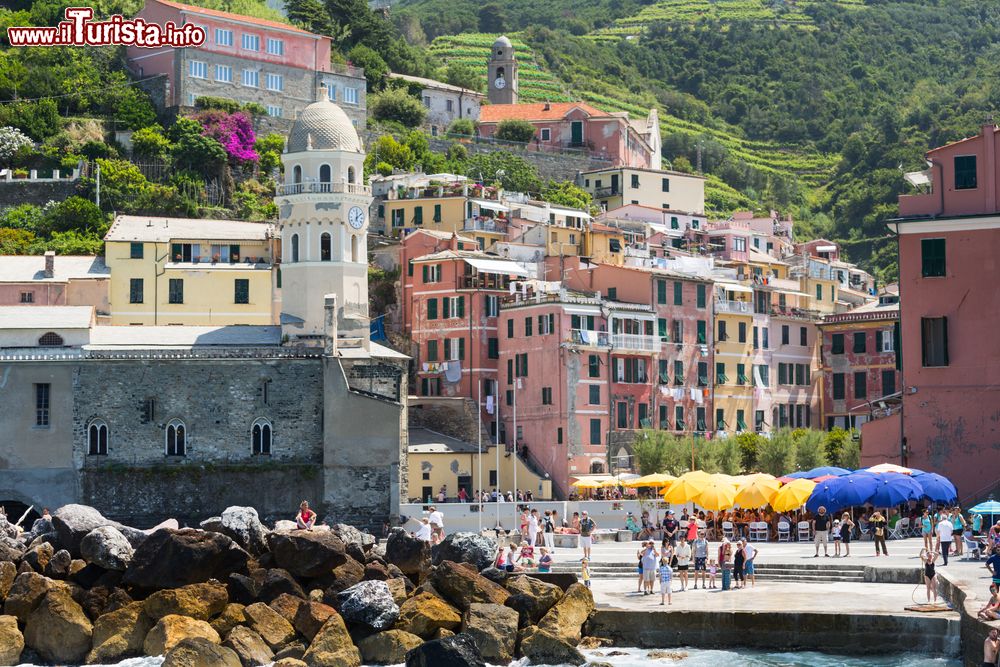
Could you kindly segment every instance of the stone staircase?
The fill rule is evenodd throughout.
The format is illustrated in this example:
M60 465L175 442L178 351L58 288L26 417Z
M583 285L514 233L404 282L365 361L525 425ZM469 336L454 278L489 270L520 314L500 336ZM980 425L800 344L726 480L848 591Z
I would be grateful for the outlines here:
M839 559L829 558L821 562L798 564L779 564L761 563L755 566L755 573L758 580L766 581L825 583L850 582L865 582L865 566L839 562ZM636 562L618 562L614 563L592 562L590 566L591 576L596 579L635 579L638 575ZM578 562L553 564L552 572L558 572L579 574L580 567Z

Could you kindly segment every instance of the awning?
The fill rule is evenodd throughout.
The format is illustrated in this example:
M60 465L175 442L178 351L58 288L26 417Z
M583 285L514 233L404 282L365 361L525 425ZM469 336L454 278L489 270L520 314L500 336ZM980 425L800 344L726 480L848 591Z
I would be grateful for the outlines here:
M502 212L509 212L510 208L501 204L498 202L489 200L473 199L472 203L476 205L480 208Z
M550 213L572 217L587 219L592 218L589 214L581 210L561 208L552 206L548 209Z
M837 246L833 245L825 245L821 246L817 246L815 250L818 252L833 252L837 251Z
M916 187L927 186L931 184L931 178L930 169L923 171L911 172L904 174L904 179L912 185Z
M506 260L492 259L466 258L465 261L480 272L526 277L530 274L514 262Z
M809 294L794 290L786 289L773 289L772 292L782 293L787 295L800 296L806 297L810 296Z
M717 285L728 291L737 292L750 293L754 292L752 288L738 283L734 283L718 282Z

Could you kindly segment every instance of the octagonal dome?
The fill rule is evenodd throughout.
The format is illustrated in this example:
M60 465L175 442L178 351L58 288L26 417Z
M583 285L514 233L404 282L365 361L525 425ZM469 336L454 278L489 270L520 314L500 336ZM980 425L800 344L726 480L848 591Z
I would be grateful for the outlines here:
M310 150L363 152L362 142L352 122L342 108L329 100L324 92L320 97L320 101L308 105L299 115L294 123L287 140L287 152L292 153Z

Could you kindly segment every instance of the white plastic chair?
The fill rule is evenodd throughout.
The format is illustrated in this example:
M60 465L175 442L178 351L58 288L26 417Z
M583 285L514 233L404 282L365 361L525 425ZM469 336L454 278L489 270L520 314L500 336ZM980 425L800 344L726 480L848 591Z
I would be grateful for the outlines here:
M733 523L728 521L722 522L723 537L727 538L731 540L735 538L734 527Z
M751 522L749 528L749 533L751 541L767 541L768 537L768 527L766 522Z
M679 535L686 535L689 524L689 520L681 520L679 523Z
M781 541L787 542L791 541L790 528L790 524L784 521L778 522L778 542L783 542Z
M909 527L909 517L901 518L897 523L895 527L890 530L889 539L901 539L905 537Z
M807 521L800 521L797 525L797 539L800 541L809 541L811 536L810 523Z

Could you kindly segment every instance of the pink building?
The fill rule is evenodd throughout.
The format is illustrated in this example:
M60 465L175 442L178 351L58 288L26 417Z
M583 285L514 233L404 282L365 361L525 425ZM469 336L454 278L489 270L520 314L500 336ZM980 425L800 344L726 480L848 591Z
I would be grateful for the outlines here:
M499 124L506 120L520 120L528 122L537 127L532 146L540 150L558 150L568 148L584 149L590 154L609 160L613 166L621 166L651 169L658 169L660 165L659 146L659 127L647 128L648 122L639 127L628 119L628 114L603 112L583 102L561 103L545 103L531 104L489 104L480 109L479 132L484 138L493 136Z
M902 397L901 422L898 442L889 441L895 428L863 428L862 451L875 450L891 454L888 459L946 475L955 483L963 500L977 500L996 490L998 482L996 455L1000 440L1000 321L1000 265L996 259L1000 253L1000 163L997 158L1000 134L993 123L984 126L980 134L927 152L930 169L906 177L925 192L899 197L900 218L889 222L889 228L897 234L899 249Z
M108 298L110 273L101 256L57 256L50 250L43 256L0 256L0 305L81 306L94 306L99 317L109 315L109 303Z

